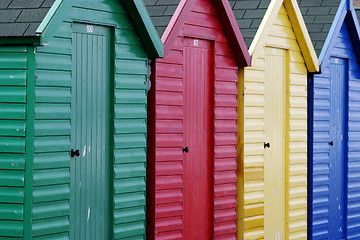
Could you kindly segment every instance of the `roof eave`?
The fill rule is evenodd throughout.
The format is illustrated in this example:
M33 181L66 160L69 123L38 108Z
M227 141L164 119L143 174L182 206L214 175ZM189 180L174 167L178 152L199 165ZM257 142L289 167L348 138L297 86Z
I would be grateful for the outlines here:
M234 56L239 66L243 67L250 66L251 62L251 57L248 51L247 47L240 30L233 12L229 3L227 0L213 0L213 3L218 14L221 22L223 26L224 30L234 54Z
M347 13L346 0L342 0L340 3L339 7L333 21L329 32L327 36L323 46L320 53L319 60L320 64L322 64L325 58L326 54L328 50L332 40L335 33L339 31Z
M130 1L126 0L127 1L123 1L124 4L130 14L129 14L133 21L135 26L137 29L140 37L147 51L150 58L162 58L164 55L164 47L150 17L142 0L134 0Z
M300 9L296 0L284 0L284 4L287 10L290 11L288 15L293 27L294 32L297 37L299 44L301 50L306 64L309 72L319 72L320 68L320 64L309 34L307 30L306 25L303 19Z
M41 36L7 36L3 37L0 37L0 45L39 45L41 42Z

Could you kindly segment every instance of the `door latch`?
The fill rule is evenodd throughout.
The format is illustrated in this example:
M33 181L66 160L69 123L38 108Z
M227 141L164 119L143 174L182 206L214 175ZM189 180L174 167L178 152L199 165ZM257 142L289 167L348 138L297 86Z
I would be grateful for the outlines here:
M183 152L188 153L189 151L189 147L183 147Z
M334 142L332 141L330 141L329 144L330 146L334 146Z
M78 148L77 150L71 149L71 157L77 156L78 158L80 156L80 152Z
M264 142L264 148L270 148L270 143L268 142L269 143Z

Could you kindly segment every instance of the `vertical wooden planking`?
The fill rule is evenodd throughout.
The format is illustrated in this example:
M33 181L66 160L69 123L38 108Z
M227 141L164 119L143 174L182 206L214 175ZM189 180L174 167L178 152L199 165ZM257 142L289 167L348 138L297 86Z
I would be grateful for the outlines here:
M211 81L213 72L210 69L212 59L211 43L207 41L189 38L185 38L185 53L184 60L185 70L184 107L185 111L184 128L184 147L189 147L189 152L183 152L184 160L183 164L184 168L184 173L183 177L184 187L183 191L184 195L183 205L184 209L184 221L183 225L184 239L209 239L212 233L209 229L212 222L212 206L213 202L211 196L212 187L210 183L214 182L211 178L212 167L211 154L213 147L209 138L211 137L213 122L209 119L212 112L210 91L211 87ZM194 45L197 40L198 46Z
M86 25L77 23L74 27L74 55L73 57L76 62L74 66L74 75L73 98L75 102L72 103L73 114L72 121L72 131L73 135L72 148L80 150L80 156L72 158L71 173L71 180L70 184L72 189L70 205L71 209L71 226L70 235L74 238L99 239L108 239L111 232L110 227L111 212L109 205L111 201L111 172L113 171L111 165L111 134L109 125L111 124L110 103L112 101L110 91L111 51L110 47L111 39L111 32L109 28L93 25L92 24L93 32L89 33L86 32ZM95 123L99 121L99 126ZM103 193L99 196L99 192Z
M286 238L286 233L285 229L286 223L286 197L287 193L286 184L286 169L288 166L286 154L286 140L287 131L286 116L287 106L286 102L287 78L287 59L285 50L273 48L266 48L265 64L266 78L265 89L266 87L266 101L265 109L266 113L265 122L265 144L270 144L265 151L265 168L264 170L265 192L264 196L265 200L264 208L265 228L265 236L277 239L282 239Z

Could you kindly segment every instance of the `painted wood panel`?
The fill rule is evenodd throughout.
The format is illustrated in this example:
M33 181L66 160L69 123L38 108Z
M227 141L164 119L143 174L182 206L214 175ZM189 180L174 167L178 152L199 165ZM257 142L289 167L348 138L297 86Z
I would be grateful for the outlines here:
M165 59L157 60L152 69L153 85L149 93L149 136L148 191L147 226L149 239L186 239L184 228L186 224L196 224L192 219L190 223L184 223L184 209L185 167L183 160L183 144L186 138L184 131L185 111L184 107L185 85L185 51L184 42L186 37L192 38L193 48L201 45L203 40L208 40L214 49L213 58L215 64L210 82L215 91L211 96L213 106L211 118L213 122L213 131L209 137L214 141L209 162L212 167L208 173L211 181L210 190L210 211L208 215L210 223L208 233L216 239L234 239L236 235L236 174L237 100L237 71L238 67L216 11L211 0L196 0L194 5L173 45Z
M25 197L25 165L26 125L26 92L28 63L31 52L27 47L19 46L0 46L0 85L2 90L0 90L0 181L0 238L6 238L15 237L22 238L24 235L24 219Z
M359 131L358 124L360 120L359 115L358 83L360 79L360 67L352 36L357 34L353 24L354 19L348 11L347 15L345 10L339 9L339 13L344 13L344 19L333 23L337 30L331 32L329 45L323 49L323 60L321 74L314 75L310 83L310 110L311 115L310 128L310 150L309 159L310 163L309 190L309 213L310 239L335 238L358 239L360 235L359 224L359 210L358 206L359 198L358 176L359 164L359 149L355 147L359 144Z
M36 62L35 111L35 136L33 206L36 210L32 222L32 232L35 239L52 239L56 238L69 239L70 191L71 140L71 102L72 70L72 21L90 22L110 27L114 41L113 50L114 72L112 72L111 91L114 101L112 107L114 121L109 125L114 131L114 135L109 139L112 143L113 168L111 181L113 194L110 202L111 214L109 239L145 238L145 211L146 153L147 95L148 55L136 29L124 5L114 0L90 1L76 3L71 9L70 13L62 18L58 28L54 30L54 37L44 46L37 47Z
M272 23L267 26L267 34L259 40L260 44L253 51L252 66L239 73L239 79L244 81L244 86L239 89L239 96L244 95L244 97L239 99L239 132L244 132L244 137L238 137L238 207L238 239L275 239L279 238L292 239L307 239L307 70L300 47L286 8L283 4L273 18ZM269 202L273 194L272 189L267 189L270 169L269 162L268 148L264 149L264 143L270 143L270 150L275 143L268 140L269 122L266 118L268 111L273 111L274 116L281 117L284 121L282 128L283 133L281 137L286 144L282 150L284 158L279 174L283 176L284 183L281 200L285 203L282 209L284 216L279 219L270 216ZM284 61L286 72L284 73L283 84L284 107L283 112L268 103L275 101L269 92L270 74L268 61L279 51L284 51L286 56ZM276 231L272 227L274 221L278 221L282 226Z

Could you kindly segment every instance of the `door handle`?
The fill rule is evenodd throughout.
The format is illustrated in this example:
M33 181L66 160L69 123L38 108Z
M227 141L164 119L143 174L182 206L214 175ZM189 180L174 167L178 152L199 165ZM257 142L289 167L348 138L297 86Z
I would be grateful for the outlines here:
M77 156L78 158L80 156L80 152L78 148L77 150L71 149L71 157Z
M189 147L183 147L183 152L188 153L189 151Z
M264 148L270 148L270 143L268 142L269 143L264 142Z
M329 144L330 146L334 146L334 142L332 141L330 141Z

